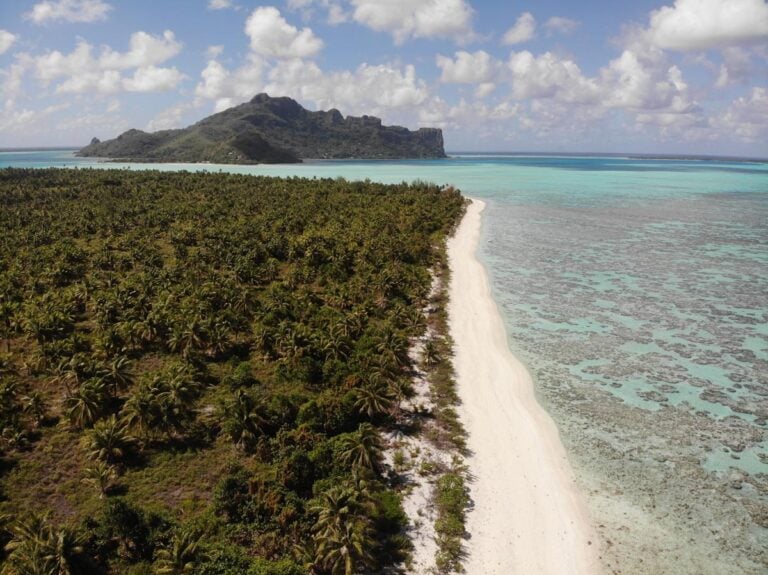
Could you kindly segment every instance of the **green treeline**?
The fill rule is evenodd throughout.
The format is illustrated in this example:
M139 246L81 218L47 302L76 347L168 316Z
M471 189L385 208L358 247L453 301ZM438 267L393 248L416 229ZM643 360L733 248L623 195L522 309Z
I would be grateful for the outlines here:
M409 341L425 332L423 309L431 284L429 269L444 266L443 242L465 209L459 192L426 184L390 185L339 180L281 179L223 174L138 172L111 170L6 170L0 171L0 574L161 573L291 575L373 572L401 561L409 551L397 483L382 467L383 433L403 428L399 402L411 393Z

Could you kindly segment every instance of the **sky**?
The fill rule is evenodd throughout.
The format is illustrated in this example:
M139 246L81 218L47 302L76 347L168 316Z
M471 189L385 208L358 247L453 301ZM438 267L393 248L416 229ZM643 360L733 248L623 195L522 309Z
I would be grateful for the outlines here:
M130 128L151 131L185 126L262 93L292 97L311 110L337 108L345 115L377 115L390 125L442 127L447 151L517 151L712 154L768 157L768 2L761 0L526 0L274 0L270 3L245 0L0 0L0 147L81 146L94 137L109 139Z

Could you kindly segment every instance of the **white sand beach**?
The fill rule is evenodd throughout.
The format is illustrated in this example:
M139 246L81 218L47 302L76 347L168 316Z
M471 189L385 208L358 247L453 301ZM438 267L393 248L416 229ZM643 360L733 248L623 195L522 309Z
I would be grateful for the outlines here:
M525 367L510 351L503 322L491 292L485 269L476 257L480 233L482 202L474 200L448 247L451 272L449 319L455 352L454 363L461 402L459 413L468 433L468 448L472 452L467 461L473 478L470 487L473 506L467 517L468 532L466 570L469 575L553 574L564 575L600 573L598 541L553 421L536 400L531 377Z

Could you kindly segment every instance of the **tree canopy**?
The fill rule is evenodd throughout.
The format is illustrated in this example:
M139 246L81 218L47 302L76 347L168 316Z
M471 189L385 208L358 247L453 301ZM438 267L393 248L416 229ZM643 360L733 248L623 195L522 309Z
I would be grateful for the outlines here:
M138 172L111 170L5 170L0 171L0 338L0 572L12 574L39 567L41 573L313 573L324 575L382 569L401 561L407 548L400 535L406 517L381 464L381 432L396 423L398 402L410 390L408 342L425 330L419 317L431 287L430 269L444 264L441 246L463 211L464 200L456 190L421 183L393 185L326 179L281 179L227 174Z

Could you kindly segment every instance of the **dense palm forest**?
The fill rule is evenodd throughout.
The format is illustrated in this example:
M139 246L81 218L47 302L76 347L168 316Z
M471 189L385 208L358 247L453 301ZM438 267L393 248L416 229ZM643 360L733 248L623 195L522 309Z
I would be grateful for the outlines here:
M7 574L166 573L279 575L372 572L403 562L409 550L396 476L382 464L383 432L398 429L400 401L411 393L409 343L426 329L423 312L431 286L430 270L444 267L443 241L463 212L464 201L458 192L425 184L391 186L341 180L278 179L237 175L86 170L1 170L0 174L0 571Z

